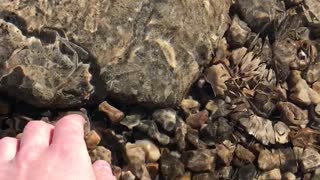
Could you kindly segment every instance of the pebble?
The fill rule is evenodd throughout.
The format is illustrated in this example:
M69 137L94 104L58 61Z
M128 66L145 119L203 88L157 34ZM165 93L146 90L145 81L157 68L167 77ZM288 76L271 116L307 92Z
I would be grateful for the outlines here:
M161 154L160 161L160 167L162 175L167 179L169 178L172 179L178 178L184 175L185 171L184 164L176 157L170 154L170 151L167 149L163 149Z
M287 172L283 174L282 177L283 180L296 180L296 176L292 173L291 172Z
M170 140L170 137L166 135L159 132L157 125L153 120L142 120L136 128L141 131L145 133L150 137L158 141L160 144L165 145L169 144Z
M235 15L232 20L230 27L227 33L227 39L230 44L234 47L241 47L245 44L248 39L248 37L251 32L251 30L246 23L239 18L238 15Z
M153 112L152 116L155 121L162 127L166 130L168 131L172 131L175 127L177 116L176 111L168 108L169 109L160 109Z
M290 102L281 102L277 103L277 106L281 112L281 117L283 121L289 123L287 124L295 125L299 126L304 127L309 123L308 116L308 112L307 110L303 110L294 104Z
M186 138L190 144L191 144L197 149L206 149L207 147L206 143L199 139L199 134L198 130L190 128L191 127L188 127L187 134Z
M160 156L160 151L158 147L151 141L147 140L137 140L135 143L136 146L141 147L144 151L146 155L146 160L149 162L155 162L159 160Z
M133 129L133 128L138 126L140 124L141 116L139 115L128 115L130 116L126 116L122 121L121 119L120 124L121 124L125 126L129 129Z
M309 147L305 149L301 158L301 164L303 172L310 172L314 170L320 166L320 155L318 151L317 150L310 147Z
M130 171L122 171L121 176L121 180L135 180L136 178L134 174Z
M186 167L192 171L195 172L200 172L209 171L215 168L215 160L216 160L215 156L215 152L212 150L207 149L205 150L201 150L187 151L183 153L182 158L183 162L184 162Z
M92 163L96 161L97 160L104 160L108 162L110 165L112 161L112 155L111 151L102 146L97 146L96 148L90 151L89 152L89 153Z
M296 173L298 170L298 165L297 158L293 149L289 147L287 148L281 148L274 150L274 154L279 157L280 161L280 169L284 172L289 172Z
M147 169L151 178L151 179L155 179L159 174L159 164L157 163L147 163L146 166Z
M143 164L145 163L145 159L146 155L144 149L141 147L134 144L128 143L125 146L125 153L127 158L129 162L130 163L139 164Z
M197 112L200 106L200 103L197 101L193 99L183 99L180 105L180 106L185 113L188 114L192 114L193 112Z
M94 148L100 143L101 139L101 138L95 130L92 130L88 132L85 136L85 141L88 149L92 149Z
M124 117L124 113L111 105L106 101L103 101L103 102L99 104L99 111L104 112L113 123L119 123Z
M240 167L238 171L238 180L250 180L255 179L255 178L257 174L257 170L254 164L251 163Z
M256 158L254 154L250 151L240 144L238 144L235 150L235 155L240 159L251 163L254 162L255 158Z
M187 125L183 120L179 119L178 119L177 123L177 127L176 127L174 140L177 146L179 151L184 151L186 147L186 138L188 126Z
M265 172L263 172L258 178L258 180L281 180L281 174L280 169L275 169Z
M220 160L224 165L229 166L233 158L234 153L235 149L235 145L231 144L232 145L218 144L216 146L217 156L218 160Z
M206 125L200 129L200 134L203 139L206 143L217 142L223 142L224 140L231 139L232 137L233 127L229 124L227 119L223 118L219 118L219 119L213 122L210 122Z
M117 178L115 179L120 179L122 174L122 169L120 167L116 166L112 166L112 171L113 175Z
M274 154L270 151L266 149L263 149L259 154L258 160L258 164L260 169L266 171L271 170L275 168L279 168L280 166L280 161L279 157L275 154Z
M193 128L196 129L200 128L200 127L208 121L208 116L209 114L207 110L202 110L204 111L201 111L195 114L191 114L187 117L186 122L189 125Z
M137 163L139 164L134 163L130 163L132 164L129 164L127 168L135 175L136 179L143 180L151 180L150 174L149 173L144 163L143 164Z
M209 100L206 105L205 108L207 110L211 112L211 113L215 113L218 109L218 107L216 103L212 100Z
M219 177L221 177L223 179L232 179L233 173L234 173L233 170L232 166L227 166L223 167L218 171L219 175Z
M185 172L183 176L178 179L180 180L191 180L191 172Z

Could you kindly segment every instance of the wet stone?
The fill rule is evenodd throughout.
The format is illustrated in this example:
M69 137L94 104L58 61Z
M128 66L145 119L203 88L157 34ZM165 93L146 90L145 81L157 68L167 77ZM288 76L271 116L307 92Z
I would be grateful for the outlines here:
M159 109L161 110L156 110L152 115L153 119L162 127L166 130L168 131L172 131L175 127L177 116L176 111L172 109Z
M260 169L265 171L272 170L272 169L280 167L280 160L277 154L273 154L273 153L266 149L260 152L258 159L258 164Z
M184 164L176 157L170 154L168 149L163 149L161 154L160 161L160 167L162 175L166 178L177 178L182 177L185 171Z
M194 172L198 172L209 171L215 168L215 159L216 161L215 152L212 150L198 150L194 151L187 151L183 153L182 158L183 162L184 162L186 167L192 171Z

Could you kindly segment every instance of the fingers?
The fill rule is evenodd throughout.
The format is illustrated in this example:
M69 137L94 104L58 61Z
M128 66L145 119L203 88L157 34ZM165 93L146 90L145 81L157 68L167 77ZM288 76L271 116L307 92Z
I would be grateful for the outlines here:
M20 146L20 150L27 149L34 151L38 151L46 149L50 144L52 137L52 135L54 128L53 126L42 121L31 121L25 126L21 139Z
M16 138L6 137L1 139L0 140L0 162L7 162L13 159L14 159L15 156L17 152L19 144L18 140Z
M70 149L68 148L74 149L72 148L82 149L86 150L86 145L84 139L84 127L85 119L80 115L75 114L71 114L63 117L55 124L55 130L53 136L52 142L52 146L63 147L61 148Z
M93 168L96 178L96 180L115 180L117 179L113 176L112 172L111 167L106 161L102 160L98 160L93 164Z

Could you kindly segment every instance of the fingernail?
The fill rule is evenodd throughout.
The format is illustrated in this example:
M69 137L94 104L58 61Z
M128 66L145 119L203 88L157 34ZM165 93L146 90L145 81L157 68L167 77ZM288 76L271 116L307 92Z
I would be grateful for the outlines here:
M97 160L94 164L96 168L100 169L103 170L101 169L108 171L108 172L112 172L112 171L111 167L109 163L103 160Z

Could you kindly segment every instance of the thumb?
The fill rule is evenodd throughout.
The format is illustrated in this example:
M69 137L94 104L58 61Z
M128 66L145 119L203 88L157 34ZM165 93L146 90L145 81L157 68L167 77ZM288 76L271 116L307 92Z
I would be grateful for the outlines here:
M93 165L93 169L95 174L96 180L116 180L115 176L112 174L112 170L110 164L103 160L97 160Z

